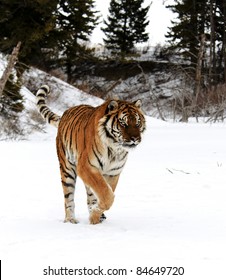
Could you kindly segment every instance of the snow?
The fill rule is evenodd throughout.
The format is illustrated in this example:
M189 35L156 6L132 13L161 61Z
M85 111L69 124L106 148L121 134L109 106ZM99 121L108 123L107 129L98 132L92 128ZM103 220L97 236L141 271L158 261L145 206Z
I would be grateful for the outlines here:
M62 113L70 107L82 104L97 106L101 104L103 100L97 97L93 96L78 89L61 80L33 67L30 67L29 71L26 71L23 76L23 85L21 89L21 93L23 97L23 104L25 108L19 115L20 119L20 125L23 132L22 136L17 135L15 138L18 139L26 139L35 140L39 139L39 135L42 140L49 139L49 134L53 135L55 132L54 128L49 127L42 119L40 115L37 110L35 94L42 84L47 84L50 88L50 93L47 98L47 102L50 108L57 114L62 115ZM0 77L1 75L1 69L3 69L4 63L4 57L1 58L1 53L0 56ZM4 133L0 133L0 141L4 140L10 137ZM48 133L42 134L47 131L48 129Z
M0 168L1 172L0 203L0 258L2 262L2 280L20 279L27 280L53 279L57 277L43 275L43 270L49 267L75 269L100 267L106 270L110 268L127 269L127 276L100 276L96 279L173 279L174 275L136 275L137 267L148 268L162 266L184 267L186 273L176 279L218 279L225 279L226 243L226 224L225 220L226 208L225 198L226 192L226 166L225 123L208 124L202 123L170 123L147 117L147 128L142 143L130 155L117 187L114 205L106 214L108 219L99 225L89 225L85 191L82 181L78 178L76 193L76 217L80 223L76 225L63 223L64 216L63 195L55 146L56 128L46 125L41 132L31 132L26 141L0 141ZM55 78L46 76L43 72L31 68L22 91L25 101L26 110L22 119L25 127L29 121L33 126L37 122L36 118L30 120L31 112L36 111L35 97L25 86L36 81L50 85L51 89L51 98L47 101L51 108L59 114L69 107L82 103L97 105L102 101L78 90ZM92 279L94 276L58 276L58 279ZM0 64L0 73L4 68L4 63Z
M99 266L104 269L113 268L127 268L128 276L100 276L95 279L219 279L225 279L226 243L226 224L225 220L226 208L225 198L226 192L226 165L225 124L183 123L168 123L147 117L147 128L142 143L130 155L117 187L114 205L106 214L108 219L99 225L89 225L85 191L82 181L78 178L76 193L76 216L80 223L76 225L64 223L63 194L61 188L59 171L55 147L56 130L49 127L45 134L37 134L32 136L29 141L0 141L0 163L1 177L0 200L0 255L2 262L2 279L77 279L92 279L94 276L43 276L43 270L49 268L95 268ZM136 267L148 268L162 266L175 266L184 267L186 273L182 276L136 275Z

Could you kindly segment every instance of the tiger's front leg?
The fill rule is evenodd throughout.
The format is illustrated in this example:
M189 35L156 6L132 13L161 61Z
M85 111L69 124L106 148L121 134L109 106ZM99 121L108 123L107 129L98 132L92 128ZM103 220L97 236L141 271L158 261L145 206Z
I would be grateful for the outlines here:
M77 171L79 176L80 176L84 183L88 191L87 194L87 199L90 215L90 223L92 224L96 224L101 222L101 217L104 211L109 209L113 203L114 199L114 194L111 188L103 177L98 170L98 169L85 163L86 164L79 164L78 162ZM90 193L90 198L89 196Z
M87 204L90 217L90 219L89 219L91 224L94 224L103 222L106 218L105 213L104 215L103 211L101 215L100 211L95 212L95 208L96 210L98 207L98 201L95 195L89 187L85 186L86 187L87 199Z
M110 189L109 194L107 199L108 203L107 205L106 201L104 204L103 202L103 197L102 200L96 197L90 188L87 188L87 201L89 212L89 218L90 224L96 224L100 223L107 218L106 217L104 214L104 211L108 210L111 206L113 203L114 199L114 195ZM106 199L107 195L102 196Z
M103 222L106 218L105 214L102 212L101 214L100 211L95 211L98 205L98 203L97 199L95 195L89 187L85 186L86 187L87 199L87 203L88 209L90 216L90 222L91 224ZM114 193L117 183L118 183L119 175L112 176L110 175L104 175L104 177L107 182L111 187Z

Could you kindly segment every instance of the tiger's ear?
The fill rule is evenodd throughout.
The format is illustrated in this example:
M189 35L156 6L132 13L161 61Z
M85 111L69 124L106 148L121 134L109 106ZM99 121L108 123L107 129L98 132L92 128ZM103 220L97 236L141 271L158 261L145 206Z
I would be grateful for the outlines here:
M137 101L134 101L134 105L139 108L141 108L142 104L142 102L139 98Z
M115 110L118 108L118 104L117 101L113 100L108 104L108 112Z

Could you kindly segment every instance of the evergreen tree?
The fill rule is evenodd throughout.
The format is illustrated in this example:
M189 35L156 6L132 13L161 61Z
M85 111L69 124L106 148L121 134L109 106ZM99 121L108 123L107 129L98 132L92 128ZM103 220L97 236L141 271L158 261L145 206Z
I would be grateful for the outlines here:
M0 0L0 52L7 54L11 52L13 47L20 41L22 42L19 58L19 62L26 64L40 67L47 70L54 68L59 68L61 62L67 74L71 76L73 65L80 58L84 55L85 51L82 42L87 41L89 36L97 24L98 18L94 10L94 0L70 0L66 1L60 0L28 0L24 1L16 0Z
M12 73L6 83L5 87L3 91L3 95L1 97L0 102L1 100L0 111L1 115L4 115L5 117L9 117L13 114L11 113L17 113L21 112L24 108L23 103L23 98L21 94L20 93L20 89L21 87L19 82L14 80L17 78L15 77Z
M103 20L106 27L101 29L104 31L106 37L104 40L106 47L114 52L119 53L123 56L130 53L134 47L136 43L145 42L148 40L148 33L144 32L149 22L147 19L147 14L149 10L150 6L143 8L142 5L145 0L111 0L109 9L109 13L107 21Z
M39 64L42 60L42 48L46 48L46 40L44 40L45 36L55 27L55 19L52 13L56 10L57 4L57 0L28 0L24 1L16 0L0 0L0 51L8 55L20 40L22 44L19 57L19 61L32 65Z
M34 65L40 65L43 60L42 48L45 48L45 41L43 40L45 36L55 25L54 23L53 12L56 8L56 1L52 0L28 0L24 1L14 0L0 0L0 52L7 54L11 53L16 44L21 41L21 45L18 57L17 63L14 67L17 73L13 73L6 82L3 93L0 99L0 124L8 122L8 125L4 125L3 130L7 127L7 134L12 130L16 133L20 133L19 124L18 120L20 116L17 114L23 110L23 100L20 91L20 79L26 67L25 64Z
M67 0L69 1L60 0L56 16L58 29L57 30L57 42L60 52L64 55L61 59L61 63L65 68L69 82L72 78L74 69L80 60L84 60L89 53L83 43L89 40L89 36L90 36L93 30L98 23L98 16L95 14L97 13L94 9L94 0L88 0L87 1L81 0Z
M205 55L202 62L202 68L205 75L205 84L216 84L222 81L222 74L225 72L224 76L226 81L226 74L225 70L226 58L225 48L226 42L226 33L225 29L226 23L225 5L225 0L176 0L174 5L166 6L176 13L178 18L172 22L173 26L169 28L169 32L166 36L171 44L171 48L176 49L178 53L182 54L184 58L188 59L191 63L194 75L198 62L199 52L202 47L201 42L204 34L205 38Z
M5 85L2 95L0 97L0 138L3 137L15 138L19 135L23 135L23 128L21 127L20 120L20 115L19 113L23 111L24 107L23 102L23 98L20 92L21 85L20 85L15 74L11 74Z
M168 6L173 12L178 14L177 20L172 21L173 26L169 28L169 32L166 36L171 44L171 46L179 51L194 64L196 63L199 47L200 35L205 33L205 27L207 14L206 7L206 0L176 0L174 5Z

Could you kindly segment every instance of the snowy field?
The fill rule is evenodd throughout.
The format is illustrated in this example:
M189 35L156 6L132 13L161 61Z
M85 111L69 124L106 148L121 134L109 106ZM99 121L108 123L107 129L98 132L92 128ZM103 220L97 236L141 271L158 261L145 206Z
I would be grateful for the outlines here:
M76 215L80 223L76 225L63 223L64 216L63 199L55 147L55 128L49 128L47 134L34 136L29 141L11 142L0 142L1 159L0 163L1 177L0 200L0 258L2 262L2 280L23 279L135 279L213 279L217 280L226 279L225 265L226 261L226 126L222 124L176 124L162 122L148 117L148 126L142 144L131 154L118 184L114 206L107 212L107 220L100 225L89 225L84 186L81 180L77 180L76 199ZM65 268L71 269L94 268L99 266L104 269L126 269L127 275L121 276L71 276L46 276L43 271L49 267L56 269ZM184 267L184 275L175 276L171 275L136 275L137 267L148 268L155 267Z

